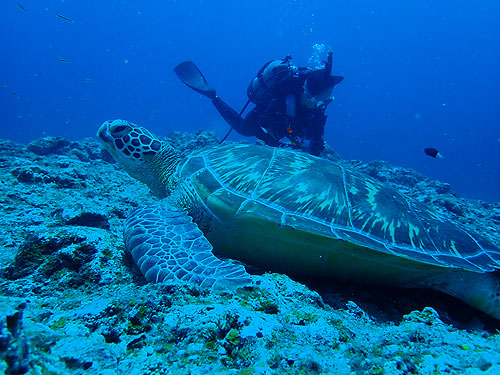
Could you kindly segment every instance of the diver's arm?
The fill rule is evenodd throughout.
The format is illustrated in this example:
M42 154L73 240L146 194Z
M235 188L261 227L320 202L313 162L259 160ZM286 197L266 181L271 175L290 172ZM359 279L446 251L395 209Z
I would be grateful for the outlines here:
M287 95L285 99L286 111L287 116L294 118L296 115L296 97L295 93L291 93Z
M327 116L323 112L319 112L314 114L311 126L311 135L310 148L309 152L313 155L318 156L324 148L324 129L326 122Z

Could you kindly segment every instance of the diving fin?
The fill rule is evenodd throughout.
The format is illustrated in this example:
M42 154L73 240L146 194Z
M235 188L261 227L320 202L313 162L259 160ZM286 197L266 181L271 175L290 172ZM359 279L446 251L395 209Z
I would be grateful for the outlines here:
M332 58L333 52L331 51L328 52L327 61L324 62L325 64L324 70L326 75L330 75L332 68Z
M343 81L344 77L342 76L333 76L333 80L334 86L338 84Z
M189 87L201 94L206 96L211 99L214 99L216 96L216 91L211 87L208 84L202 73L192 61L184 61L177 65L174 69L174 71L181 81Z
M327 57L327 61L324 62L325 65L324 70L325 74L328 76L330 75L332 70L333 60L332 55L333 55L332 51L329 51ZM335 76L334 74L332 81L334 86L340 83L344 78L345 77L339 76Z

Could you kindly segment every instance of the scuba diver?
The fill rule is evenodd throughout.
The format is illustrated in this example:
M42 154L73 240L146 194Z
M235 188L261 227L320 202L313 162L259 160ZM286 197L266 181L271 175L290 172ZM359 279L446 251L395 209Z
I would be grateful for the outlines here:
M327 117L324 112L328 104L333 101L332 93L333 87L342 81L343 77L330 75L332 68L332 52L329 51L327 60L322 68L312 69L305 67L296 67L292 62L291 55L283 59L270 61L263 66L251 82L247 90L248 100L239 114L215 94L216 90L209 86L205 78L193 62L189 61L182 62L174 68L175 73L187 86L211 99L215 107L228 124L232 127L222 141L227 137L232 129L245 136L254 136L263 141L268 145L278 147L287 147L306 150L317 157L324 148L324 128ZM254 103L255 107L242 118L243 113L250 102ZM282 143L281 139L286 137L291 143ZM309 139L309 144L304 143Z

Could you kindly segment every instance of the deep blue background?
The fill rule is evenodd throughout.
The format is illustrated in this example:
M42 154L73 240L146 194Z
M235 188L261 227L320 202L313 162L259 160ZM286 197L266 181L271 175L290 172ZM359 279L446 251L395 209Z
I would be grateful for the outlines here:
M181 60L193 59L222 98L239 110L245 102L247 84L264 62L292 54L297 65L306 65L316 42L330 46L334 53L334 73L345 75L345 81L335 89L335 101L328 110L326 141L345 158L367 160L382 159L396 165L414 168L422 173L449 183L463 196L500 202L500 47L500 4L499 0L456 1L369 1L259 0L245 1L223 0L107 1L97 0L75 1L4 0L0 4L0 121L2 137L24 142L46 135L59 135L74 139L93 136L102 120L124 118L145 126L159 134L180 130L212 129L223 135L228 128L208 100L185 87L171 70ZM438 147L446 157L437 161L423 154L422 149L428 146ZM74 24L58 18L57 13L74 19ZM19 2L28 12L17 7ZM71 63L59 62L60 57Z

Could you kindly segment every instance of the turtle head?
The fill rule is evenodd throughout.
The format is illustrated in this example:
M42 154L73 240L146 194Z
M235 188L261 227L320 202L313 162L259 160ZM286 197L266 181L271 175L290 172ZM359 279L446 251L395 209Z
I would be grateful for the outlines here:
M103 148L107 150L125 171L131 176L148 185L154 194L160 197L164 197L169 189L168 182L171 175L177 164L179 159L173 148L156 136L144 128L124 120L116 119L118 120L105 121L98 130L97 135L100 139Z

